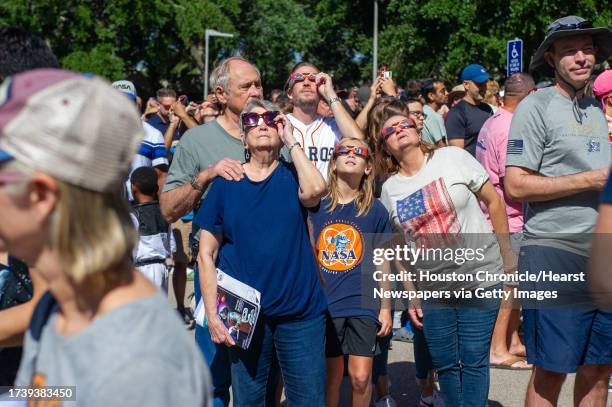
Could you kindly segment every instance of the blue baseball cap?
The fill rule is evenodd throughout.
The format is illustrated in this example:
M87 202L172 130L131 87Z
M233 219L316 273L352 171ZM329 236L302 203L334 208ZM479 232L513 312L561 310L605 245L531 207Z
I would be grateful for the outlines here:
M3 150L0 150L0 162L4 162L9 161L13 159L13 156Z
M461 74L461 80L470 80L478 84L486 82L489 78L489 74L487 72L484 67L478 64L471 64L464 68Z

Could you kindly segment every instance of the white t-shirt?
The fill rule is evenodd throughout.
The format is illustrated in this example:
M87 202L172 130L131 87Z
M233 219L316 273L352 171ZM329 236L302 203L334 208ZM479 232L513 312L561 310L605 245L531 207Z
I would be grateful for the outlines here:
M482 211L476 194L488 179L488 173L476 159L463 149L451 146L436 150L415 176L393 175L383 184L381 200L388 211L395 229L404 233L407 242L416 242L416 247L435 248L447 248L452 247L475 248L486 246L485 260L472 263L466 262L461 269L462 272L477 272L473 269L475 265L480 270L485 270L495 274L501 271L501 260L498 246L490 225ZM427 265L433 271L449 271L449 263ZM464 283L463 287L471 289L477 286L483 287L494 285L490 283L480 283L475 286Z
M332 159L335 145L342 137L341 133L334 118L326 118L320 115L309 125L305 125L291 114L287 115L294 128L294 136L297 142L301 144L306 155L310 161L314 163L316 167L321 173L327 182L329 161Z
M134 170L141 167L156 167L162 165L168 165L169 163L162 133L154 127L143 121L142 123L145 131L145 136L137 152L132 161L129 175L126 184L128 199L131 202L133 198L131 190L131 186L129 178Z

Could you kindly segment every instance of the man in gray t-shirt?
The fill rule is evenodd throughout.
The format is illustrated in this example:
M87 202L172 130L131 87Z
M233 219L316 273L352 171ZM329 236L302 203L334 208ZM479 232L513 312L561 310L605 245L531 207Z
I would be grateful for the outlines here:
M511 199L524 202L524 240L518 268L524 274L540 275L540 271L551 272L559 281L545 278L521 283L521 289L542 292L556 292L559 297L555 304L523 303L523 327L528 360L534 366L526 398L526 406L548 405L557 399L566 373L577 372L574 398L576 405L606 405L607 381L612 369L612 313L598 310L591 304L585 281L559 282L586 273L590 242L596 219L599 196L605 184L610 164L610 149L606 120L596 101L583 93L596 61L604 61L612 52L612 32L606 28L593 28L591 23L579 17L570 16L559 19L550 25L545 39L532 59L530 70L555 76L556 86L531 94L518 107L513 116L507 148L506 192Z
M559 177L571 177L597 181L597 174L603 174L610 164L610 147L606 120L595 100L587 96L574 100L563 94L555 87L548 87L528 96L518 107L512 120L509 137L506 163L510 176L510 189L514 186L512 182L517 172L530 173L541 182L558 182ZM542 245L554 247L584 256L588 255L590 243L586 236L593 232L599 201L599 183L573 190L571 178L561 182L559 193L544 189L537 191L539 197L523 198L525 212L523 245ZM523 185L518 193L529 194L528 185Z

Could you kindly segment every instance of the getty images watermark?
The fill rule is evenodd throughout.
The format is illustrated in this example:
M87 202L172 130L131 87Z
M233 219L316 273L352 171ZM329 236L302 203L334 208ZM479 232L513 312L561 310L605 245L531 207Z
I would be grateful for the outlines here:
M498 304L499 300L519 300L513 305L534 308L545 306L578 306L586 301L588 295L586 274L582 271L570 272L557 270L553 268L538 270L518 270L516 261L521 254L517 246L514 252L514 261L510 268L502 260L495 234L474 234L470 236L464 235L451 241L447 235L430 236L426 244L411 242L403 244L390 244L370 250L370 260L364 262L362 285L363 292L376 302L383 299L431 301L440 305L459 306L487 306L487 300L492 300L491 305ZM391 269L382 265L391 264ZM505 261L513 257L506 255Z

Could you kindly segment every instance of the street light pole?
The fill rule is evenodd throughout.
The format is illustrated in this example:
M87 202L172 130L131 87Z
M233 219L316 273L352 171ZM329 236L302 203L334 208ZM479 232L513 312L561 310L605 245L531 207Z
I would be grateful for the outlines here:
M373 43L373 47L372 78L373 84L376 78L378 71L378 59L377 55L378 51L378 1L374 0L374 22Z
M204 84L204 100L206 100L208 94L209 66L208 62L209 56L209 38L214 36L221 37L225 37L229 38L233 37L233 34L220 32L215 30L209 29L205 29L205 61Z

